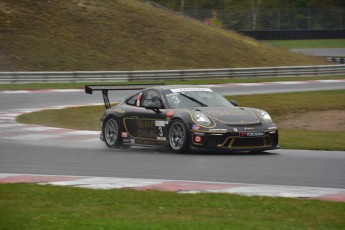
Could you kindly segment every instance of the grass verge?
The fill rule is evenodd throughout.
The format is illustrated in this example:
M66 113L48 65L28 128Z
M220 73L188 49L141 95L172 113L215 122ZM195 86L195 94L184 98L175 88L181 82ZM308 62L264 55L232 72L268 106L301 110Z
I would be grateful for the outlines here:
M308 77L293 77L271 78L240 78L218 79L210 79L188 80L171 80L162 82L152 81L144 81L122 82L105 83L103 82L79 83L43 83L21 84L0 84L0 90L32 90L55 89L69 89L82 88L86 85L98 84L99 85L108 85L116 84L114 85L127 84L144 84L163 83L168 85L181 84L193 85L200 84L213 84L236 83L252 83L265 82L288 81L294 81L317 80L344 79L345 75L341 76L330 76Z
M286 129L280 129L279 132L280 144L281 148L288 149L296 149L319 150L327 150L332 151L336 150L341 151L345 151L344 141L345 139L345 132L327 131L302 130Z
M297 48L345 48L345 39L313 39L311 40L269 40L265 41L265 42L274 46L292 49Z
M345 229L345 204L341 203L312 200L303 200L283 198L259 197L246 197L229 194L179 194L170 192L119 190L91 190L78 188L46 186L23 184L0 184L0 224L2 229L114 229L316 229Z
M240 106L253 107L260 108L268 111L279 126L279 122L288 116L295 115L311 111L323 111L336 109L345 110L345 90L332 90L330 91L303 92L293 93L282 93L263 95L254 95L228 96L227 99L233 99L239 102ZM85 107L55 110L48 110L22 115L17 118L17 122L32 124L38 124L48 126L86 130L99 130L99 120L104 110L104 106L90 106ZM280 143L283 148L313 149L316 150L345 150L343 142L345 136L345 132L323 131L324 130L316 131L292 129L280 129Z

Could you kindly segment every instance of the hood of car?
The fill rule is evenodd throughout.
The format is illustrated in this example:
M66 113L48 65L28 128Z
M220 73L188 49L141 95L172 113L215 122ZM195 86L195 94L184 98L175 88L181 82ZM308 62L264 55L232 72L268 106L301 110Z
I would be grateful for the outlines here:
M233 107L202 107L197 110L199 110L212 119L219 122L232 125L241 125L256 124L260 124L261 122L259 118L253 110L247 108Z

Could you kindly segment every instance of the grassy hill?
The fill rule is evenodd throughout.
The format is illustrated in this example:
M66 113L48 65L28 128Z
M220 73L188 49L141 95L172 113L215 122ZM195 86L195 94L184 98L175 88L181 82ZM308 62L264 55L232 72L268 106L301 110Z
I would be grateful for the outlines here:
M166 69L215 68L266 66L323 64L323 59L291 53L284 49L274 48L262 43L235 33L208 26L184 16L158 8L139 0L46 0L42 1L24 0L0 0L0 71L12 71L63 70L71 71L76 70L133 70Z

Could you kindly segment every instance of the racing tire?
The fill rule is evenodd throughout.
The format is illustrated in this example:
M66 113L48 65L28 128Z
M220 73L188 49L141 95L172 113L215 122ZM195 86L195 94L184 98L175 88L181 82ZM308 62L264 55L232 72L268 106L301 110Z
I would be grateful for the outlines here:
M181 153L187 150L189 141L187 128L185 124L182 120L178 119L174 120L173 120L169 127L168 134L168 143L171 150L177 153Z
M102 130L103 139L106 145L109 149L118 148L122 147L123 144L122 143L121 130L120 125L117 119L113 116L109 116L103 121L103 125Z

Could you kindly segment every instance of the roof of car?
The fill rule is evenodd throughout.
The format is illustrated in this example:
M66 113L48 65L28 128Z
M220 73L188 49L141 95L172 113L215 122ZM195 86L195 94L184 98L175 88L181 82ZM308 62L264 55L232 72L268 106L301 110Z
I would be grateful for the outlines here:
M210 88L205 86L201 86L185 85L163 85L161 86L154 86L146 89L149 89L164 90L171 89L186 88Z

